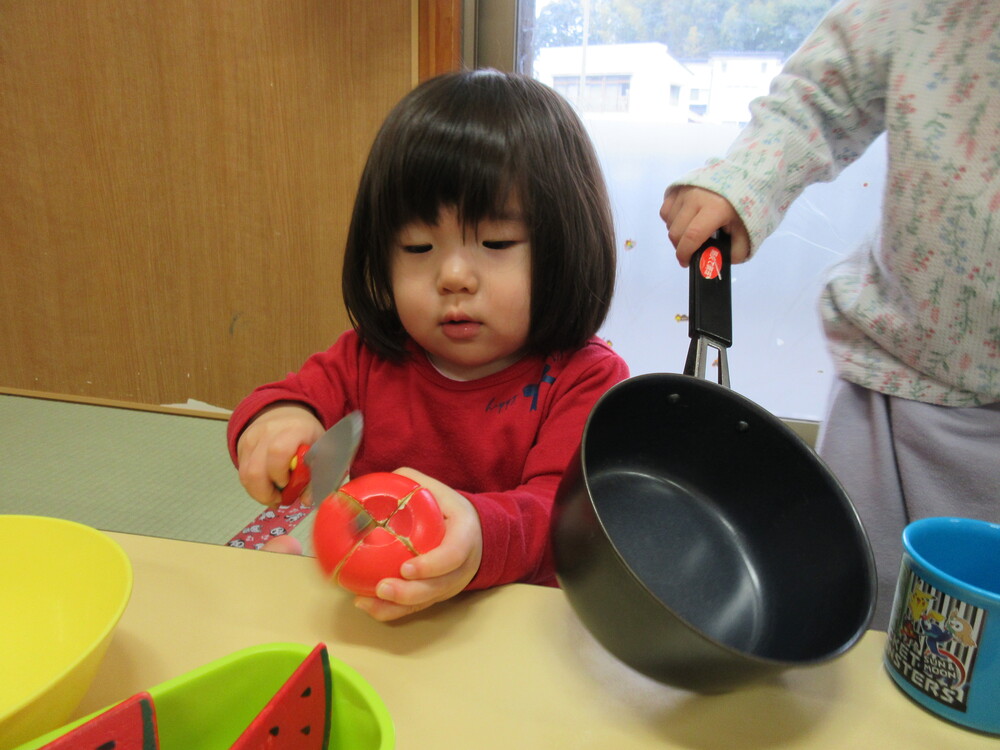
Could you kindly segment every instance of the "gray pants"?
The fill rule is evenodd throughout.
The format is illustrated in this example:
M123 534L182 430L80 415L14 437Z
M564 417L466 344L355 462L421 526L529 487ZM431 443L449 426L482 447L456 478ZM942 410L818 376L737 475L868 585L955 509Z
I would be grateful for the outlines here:
M838 379L831 390L827 416L820 428L817 450L844 486L855 505L871 541L878 575L878 600L872 628L887 630L902 552L901 535L906 523L923 517L952 516L1000 522L1000 403L970 408L943 407L887 396Z

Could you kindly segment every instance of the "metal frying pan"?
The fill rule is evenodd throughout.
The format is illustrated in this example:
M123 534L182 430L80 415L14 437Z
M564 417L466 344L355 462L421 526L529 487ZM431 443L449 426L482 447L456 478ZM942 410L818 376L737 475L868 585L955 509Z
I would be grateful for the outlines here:
M732 343L728 237L718 237L702 247L691 262L690 334L692 339L684 374L648 374L624 381L605 393L591 412L579 448L559 487L551 526L557 576L579 618L597 639L626 664L664 683L703 692L721 692L792 666L820 663L844 652L863 635L873 614L876 584L872 552L858 516L843 488L813 450L775 416L729 388L726 348ZM704 379L709 347L718 351L719 382Z

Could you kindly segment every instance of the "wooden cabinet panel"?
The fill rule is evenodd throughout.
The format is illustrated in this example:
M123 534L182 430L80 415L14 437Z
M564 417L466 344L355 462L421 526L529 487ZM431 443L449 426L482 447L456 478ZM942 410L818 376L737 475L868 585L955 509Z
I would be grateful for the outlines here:
M458 70L463 67L462 52L463 0L419 0L418 37L418 71L420 80L424 80L437 74Z
M0 331L0 386L150 404L182 402L190 398L230 408L254 385L282 376L349 326L340 295L340 261L355 188L369 144L387 111L417 80L414 0L119 0L0 0Z

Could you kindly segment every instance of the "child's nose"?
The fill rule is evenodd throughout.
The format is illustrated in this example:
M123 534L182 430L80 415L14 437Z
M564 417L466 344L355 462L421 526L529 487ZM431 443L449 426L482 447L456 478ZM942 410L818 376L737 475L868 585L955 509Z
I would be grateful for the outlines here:
M478 285L473 261L468 252L463 248L456 248L443 255L439 276L439 290L443 293L456 293L461 292L474 293Z

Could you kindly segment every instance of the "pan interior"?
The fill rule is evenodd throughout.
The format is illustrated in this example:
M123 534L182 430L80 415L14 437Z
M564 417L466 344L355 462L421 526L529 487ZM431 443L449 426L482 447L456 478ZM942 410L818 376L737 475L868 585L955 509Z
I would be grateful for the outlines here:
M753 652L767 628L763 589L739 532L719 511L718 507L701 493L654 474L639 471L610 469L599 472L589 478L593 497L615 498L615 502L603 503L600 514L604 527L625 561L647 588L676 614L707 635L738 650Z

